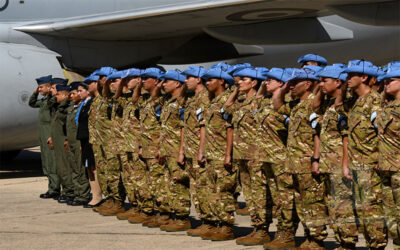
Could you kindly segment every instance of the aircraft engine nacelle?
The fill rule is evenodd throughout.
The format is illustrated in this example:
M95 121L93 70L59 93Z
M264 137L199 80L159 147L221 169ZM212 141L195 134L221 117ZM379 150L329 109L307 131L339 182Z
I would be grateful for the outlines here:
M0 134L0 151L9 151L16 150L38 145L38 135L37 131L38 119L38 109L31 108L28 104L31 95L37 86L35 79L41 76L52 74L55 77L63 77L63 71L57 59L58 54L49 50L30 45L26 45L5 43L0 43Z

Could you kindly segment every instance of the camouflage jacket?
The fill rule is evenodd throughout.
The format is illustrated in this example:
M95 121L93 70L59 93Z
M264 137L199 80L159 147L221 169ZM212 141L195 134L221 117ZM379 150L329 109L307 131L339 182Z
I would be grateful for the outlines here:
M309 119L310 115L314 113L312 108L314 96L315 95L311 94L304 100L299 102L299 103L295 105L293 104L299 101L293 101L281 107L279 113L283 114L290 117L288 132L287 147L287 152L286 169L295 174L306 173L311 173L311 168L310 157L313 156L314 148L314 142L313 138L316 132L311 126Z
M124 139L123 151L130 152L138 153L139 149L141 145L141 140L140 133L141 135L140 124L140 106L143 101L144 100L140 97L138 101L133 105L131 98L127 100L123 114L123 122L122 126Z
M234 130L233 153L233 159L257 159L257 147L256 138L257 134L255 120L255 115L257 112L258 103L255 95L248 99L249 100L244 99L240 101L237 100L232 106L226 108L226 112L232 116L232 122Z
M181 130L183 127L184 113L184 109L182 105L177 98L170 98L165 102L160 118L161 123L160 138L160 149L161 155L166 156L178 157L178 154L181 140Z
M66 123L67 141L68 139L69 143L77 143L80 141L76 139L77 135L77 131L78 127L75 120L76 114L77 114L80 103L76 104L72 102L71 101L69 106L66 110L67 112Z
M200 142L200 130L201 126L204 126L204 113L209 104L208 91L205 89L196 95L192 97L188 98L185 104L184 125L183 147L184 151L186 157L190 158L197 159L197 154Z
M377 166L378 160L378 141L377 130L374 125L376 116L380 105L381 99L380 95L376 91L372 90L369 94L363 97L353 98L349 101L344 102L344 105L337 106L336 109L339 114L348 115L348 131L349 141L348 145L349 157L349 168L356 170L369 170Z
M341 171L342 162L343 154L343 137L347 135L347 117L343 115L339 115L335 108L335 98L329 98L331 99L326 99L321 103L320 107L317 111L318 114L322 115L319 122L321 127L320 134L321 147L320 150L320 162L319 166L321 172L328 173L334 172Z
M162 110L164 103L164 98L165 97L161 96L156 99L154 99L147 93L144 97L144 101L139 113L140 114L141 136L142 154L144 158L154 158L159 150L160 137L160 133L161 127L160 118Z
M97 107L97 112L96 110L97 115L96 119L95 128L99 136L99 141L101 145L109 147L108 146L108 144L110 140L111 132L111 121L112 107L113 107L111 103L110 98L105 98L100 95L99 96L99 104Z
M386 171L393 171L398 172L400 169L400 99L393 100L393 102L386 104L378 114L377 121L379 136L378 144L379 150L379 169Z
M286 121L288 122L283 115L273 110L272 99L269 97L266 98L262 98L258 100L259 105L256 112L255 117L257 132L256 141L258 148L257 152L259 161L261 161L273 163L281 166L282 171L284 171L284 164L286 157L287 125Z
M98 111L99 106L101 103L101 97L102 96L98 95L94 97L92 103L90 107L88 120L89 138L89 142L92 144L96 144L94 145L100 144L100 135L96 128L97 118L98 120L98 115L99 109Z
M227 145L227 138L226 129L232 126L232 118L223 108L223 106L226 102L231 92L225 90L225 92L216 97L210 101L210 105L205 112L204 116L206 133L205 148L205 155L207 159L215 160L219 160L223 161L225 158L226 149Z

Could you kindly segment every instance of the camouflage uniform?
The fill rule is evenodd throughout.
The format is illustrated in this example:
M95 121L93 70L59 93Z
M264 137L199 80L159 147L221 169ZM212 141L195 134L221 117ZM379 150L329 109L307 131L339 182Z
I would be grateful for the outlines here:
M160 153L166 160L166 166L168 169L168 173L167 177L170 181L168 182L169 196L168 200L172 211L176 216L183 217L189 216L190 210L190 206L189 177L183 165L182 167L177 163L180 144L181 132L183 125L184 113L184 109L180 103L176 98L170 98L165 102L160 118L161 123L160 140Z
M205 127L206 131L205 150L205 154L207 161L206 171L208 176L206 185L207 187L208 199L213 217L217 218L217 221L229 224L234 224L234 219L235 203L234 194L236 187L238 170L233 164L231 168L225 168L224 163L225 155L227 144L226 128L232 127L231 117L223 110L223 106L227 100L230 94L229 90L224 92L210 101L210 105L205 112Z
M106 160L105 153L103 149L103 136L102 132L109 133L106 129L105 125L110 122L107 118L107 106L103 104L103 97L99 94L94 97L89 111L88 125L89 133L89 141L92 145L96 165L97 175L98 181L103 195L108 196L107 182L105 178Z
M384 214L382 203L382 181L375 169L378 164L378 140L377 131L371 121L371 117L374 112L378 110L381 99L379 95L376 91L372 90L369 94L363 97L354 97L348 100L342 105L335 109L341 114L346 114L345 111L349 110L348 115L349 139L348 147L349 155L349 167L352 173L354 189L354 193L356 212L359 222L363 228L364 235L367 242L367 246L376 248L386 246L387 242L387 229L385 225Z
M200 166L197 161L197 156L200 140L200 130L203 125L204 127L204 113L209 103L208 91L205 89L193 96L188 98L185 104L184 129L183 144L183 148L186 160L186 169L190 178L190 191L192 196L192 200L198 215L202 220L215 221L215 219L210 211L209 204L207 198L208 197L206 185L207 181L207 174L205 166Z
M123 171L122 175L123 177L123 182L129 199L133 204L134 206L138 206L140 210L147 213L151 213L153 210L153 202L150 190L147 189L147 184L149 179L145 163L138 155L140 147L140 115L139 117L140 104L144 101L140 98L134 105L129 98L126 104L123 115L123 133L125 144L122 146L125 153L121 155Z
M76 115L78 111L79 105L72 102L67 109L66 128L69 150L68 155L70 159L70 163L72 170L71 178L74 185L74 192L75 200L85 202L89 201L90 197L90 187L88 179L86 176L86 168L82 165L81 152L81 146L80 141L76 139L77 135L77 131L78 127L75 120Z
M382 191L383 195L385 216L390 235L392 236L395 249L400 249L400 236L399 238L400 230L400 99L397 99L392 102L384 105L378 116L377 120L379 136L378 140L379 156L379 169L383 182L383 187Z
M357 244L358 236L357 228L352 205L352 195L351 182L342 178L343 138L348 135L347 126L347 117L343 116L339 116L335 109L335 98L330 98L324 100L317 112L319 115L323 115L320 122L321 126L320 139L321 143L320 156L320 162L319 166L322 173L328 173L329 178L327 180L327 199L328 209L335 236L337 241L342 244Z
M256 144L257 131L255 125L255 119L254 117L258 110L258 102L255 95L246 100L237 100L235 104L227 108L226 107L226 112L233 115L232 121L234 129L233 158L233 164L239 168L240 181L243 189L244 194L251 218L251 222L252 226L267 229L272 220L272 199L268 188L268 193L267 191L267 179L264 171L265 165L257 157L257 142Z
M258 147L257 152L259 161L263 162L265 172L267 177L268 185L276 211L275 213L278 221L277 227L278 231L288 231L293 233L293 235L298 222L294 206L294 195L293 180L292 176L285 167L287 131L285 117L274 110L272 104L272 98L267 97L259 100L259 105L255 117L257 131L256 142Z
M158 159L155 158L159 150L161 125L159 121L164 103L164 97L161 96L156 99L154 99L148 94L143 95L144 101L140 113L141 139L142 151L142 155L145 161L149 179L149 186L145 188L151 191L152 197L154 204L154 210L161 213L168 213L172 212L168 200L168 182L171 181L167 179L168 173L167 168L159 164Z
M290 119L288 131L286 168L293 174L293 178L295 191L295 204L297 213L305 229L306 236L316 241L323 241L327 236L326 224L327 224L326 218L328 217L325 201L325 175L314 176L311 172L311 166L310 159L313 155L314 147L313 149L314 142L313 137L315 133L314 129L310 126L309 117L313 112L312 107L314 95L310 94L305 100L301 101L295 106L291 105L294 101L281 107L280 114L290 115Z

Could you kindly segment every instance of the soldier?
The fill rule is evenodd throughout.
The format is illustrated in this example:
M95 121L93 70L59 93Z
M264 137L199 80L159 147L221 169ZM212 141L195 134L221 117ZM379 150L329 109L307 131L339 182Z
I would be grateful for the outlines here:
M107 99L108 105L109 105L108 109L111 109L111 113L108 118L111 120L111 128L110 126L111 133L108 139L108 144L104 147L107 163L107 168L106 173L108 192L109 197L113 200L112 206L108 208L100 209L99 212L101 215L108 216L116 215L119 213L125 212L124 203L126 196L126 191L123 185L122 178L122 166L120 153L123 152L120 146L124 144L124 139L121 133L122 131L122 121L124 107L128 96L124 92L126 88L122 81L126 75L126 71L116 71L107 76L107 81L103 88L103 95L104 97L113 95L112 97Z
M170 180L166 180L167 170L164 166L160 164L161 160L159 156L160 130L161 128L160 117L164 103L164 98L161 94L161 85L159 80L162 75L162 71L157 68L147 68L141 75L141 83L144 89L147 93L143 95L143 102L141 106L139 114L140 116L141 142L138 155L144 160L146 167L146 174L148 183L142 187L152 195L153 207L145 207L138 216L131 217L127 220L131 223L143 223L147 221L152 222L160 226L170 222L172 212L168 200L168 193L167 184ZM141 91L141 85L136 91Z
M51 83L52 76L48 75L36 79L38 86L34 92L31 96L29 102L29 106L33 108L39 108L39 138L41 154L42 168L44 174L48 179L48 189L44 194L40 194L40 198L47 199L49 198L58 199L60 192L60 187L59 178L57 175L55 162L54 153L49 147L47 141L50 136L51 107L53 99L50 91L51 87L50 81ZM43 97L40 99L38 99L39 92Z
M183 101L181 95L183 96L182 89L187 77L176 70L169 70L162 76L163 82L163 87L168 97L165 102L163 108L160 118L161 123L160 140L160 157L167 167L168 173L167 178L170 180L168 184L169 194L168 201L171 208L171 212L175 218L167 224L160 226L161 230L170 232L179 231L185 231L190 228L189 213L190 215L190 205L189 176L185 168L184 157L178 157L183 145L182 141L184 129L183 125L184 115Z
M395 249L400 249L400 163L400 67L389 66L387 73L382 78L385 85L385 91L382 102L382 109L379 113L377 119L378 131L379 165L378 169L383 180L383 187L382 191L385 202L384 204L385 217L389 232L393 239L393 244Z
M257 70L253 68L245 68L234 73L233 77L239 77L238 85L233 91L224 105L224 110L233 116L232 120L234 132L233 155L233 165L239 169L241 183L250 214L251 218L251 223L254 228L253 232L246 236L240 237L235 242L240 245L261 245L271 240L268 233L269 225L272 221L272 203L267 201L271 201L270 193L267 190L267 178L264 171L264 163L258 160L256 139L257 132L254 126L258 105L256 96L260 83L266 78L261 74L261 70ZM238 99L239 93L244 94L244 99Z
M190 189L191 197L197 213L202 222L200 226L194 229L187 229L187 235L197 237L204 231L208 230L211 221L215 221L215 218L211 212L207 198L208 197L206 184L207 182L207 174L205 164L198 161L198 152L200 145L200 136L205 133L204 120L204 113L209 104L208 92L201 77L203 76L206 71L205 69L201 67L191 66L182 73L186 75L185 85L187 89L187 95L185 103L184 129L183 140L183 145L181 145L180 158L185 158L186 170L190 178Z
M358 234L352 204L352 194L351 183L349 180L342 178L342 166L343 161L347 165L348 160L347 147L348 136L346 116L341 116L336 112L334 103L336 98L340 92L340 87L346 80L347 74L343 72L345 68L337 66L327 66L317 74L321 79L320 88L313 102L314 109L317 115L321 116L319 124L320 130L319 136L321 141L319 170L323 173L327 173L329 177L326 187L327 191L327 200L330 217L336 239L340 244L340 249L354 249L358 239Z
M319 66L325 66L327 65L327 61L324 57L314 54L307 54L299 58L297 62L303 67L310 65Z
M293 175L295 192L295 204L297 213L305 229L306 241L300 245L297 249L324 249L323 240L327 237L326 224L327 210L324 200L325 186L324 175L321 174L316 163L319 159L319 152L313 153L319 142L318 138L315 134L314 128L310 124L308 119L313 112L312 107L314 95L311 93L313 86L312 82L319 79L315 76L315 72L308 69L302 69L300 70L294 70L289 82L282 87L276 97L273 97L274 109L285 115L290 117L287 147L287 157L286 166ZM292 96L295 101L283 105L285 95L290 88Z
M376 70L371 62L360 60L354 60L349 62L349 66L345 71L348 75L346 83L342 85L341 95L336 98L336 109L340 114L348 116L348 128L349 126L348 144L349 160L348 165L343 164L343 174L346 179L354 181L353 196L355 200L356 216L364 234L368 247L372 249L379 248L384 248L387 244L387 229L385 224L384 215L382 204L382 181L376 170L378 166L378 140L377 131L374 125L377 110L379 109L381 98L378 93L369 87L370 76L375 74ZM345 100L347 85L353 92L353 96Z
M67 203L68 205L77 206L82 206L88 203L90 196L90 188L89 183L86 177L86 171L82 164L81 159L81 146L80 142L77 138L77 128L76 118L77 114L80 109L81 98L78 92L78 85L82 83L78 82L73 82L69 84L70 88L69 96L70 104L66 111L67 111L66 124L66 129L67 137L64 143L65 150L69 158L70 166L72 170L71 176L74 187L74 200Z
M285 166L286 154L287 126L289 121L288 117L278 113L273 109L272 100L272 96L279 94L280 89L290 77L283 68L273 68L264 74L268 78L262 84L257 94L259 106L255 115L257 133L258 159L263 162L266 171L269 177L268 182L273 202L276 207L276 216L278 221L276 234L273 241L264 244L264 249L278 249L291 248L295 246L294 238L297 227L298 220L294 206L294 195L293 178L289 171Z
M232 227L234 220L235 203L234 194L236 188L238 171L231 163L233 140L233 131L231 119L232 117L224 111L223 107L230 93L225 89L226 83L233 84L235 80L227 73L218 67L207 71L203 78L207 81L206 84L209 91L210 99L210 104L205 113L205 137L200 137L200 146L205 138L204 148L199 147L199 157L202 163L206 159L208 177L206 185L208 189L207 193L209 194L208 199L213 215L218 219L210 225L210 229L201 234L202 239L209 239L218 241L225 240L230 240L234 238Z
M57 110L52 120L51 129L51 138L49 138L50 144L53 144L56 162L57 170L57 175L59 176L62 188L61 194L58 200L59 203L66 203L69 201L73 201L74 197L74 187L71 176L72 170L69 161L68 155L64 147L64 143L67 138L66 135L66 125L67 109L69 105L68 95L69 93L69 86L66 85L67 81L66 79L56 78L51 79L56 84L56 98L58 105Z

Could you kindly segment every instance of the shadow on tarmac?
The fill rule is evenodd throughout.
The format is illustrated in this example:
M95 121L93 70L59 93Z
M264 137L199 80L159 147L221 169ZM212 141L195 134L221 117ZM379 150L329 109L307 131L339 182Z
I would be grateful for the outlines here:
M41 163L41 153L39 152L30 151L26 150L22 150L15 159L10 161L4 162L0 162L0 179L17 178L34 177L38 177L43 176L42 168Z

